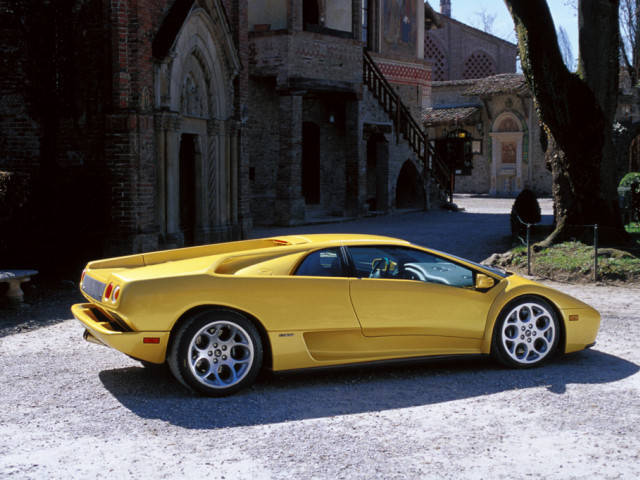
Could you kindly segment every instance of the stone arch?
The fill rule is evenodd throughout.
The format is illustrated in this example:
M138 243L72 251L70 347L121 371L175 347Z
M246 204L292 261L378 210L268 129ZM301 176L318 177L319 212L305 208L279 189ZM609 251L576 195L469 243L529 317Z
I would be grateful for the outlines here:
M237 191L237 126L235 120L233 83L239 69L238 57L217 0L206 0L203 7L192 9L186 17L165 57L157 59L155 75L157 174L156 215L161 234L161 247L170 247L232 239L236 235L238 218ZM186 213L195 217L187 224L181 220ZM186 172L193 177L187 181L183 177ZM189 212L181 212L185 205L189 206ZM192 162L185 169L184 161ZM193 196L187 200L185 195Z
M180 111L181 91L185 77L190 73L200 72L208 90L203 92L210 107L210 116L217 118L224 118L229 115L234 96L233 81L239 70L239 62L236 55L226 51L228 47L225 41L219 38L220 34L215 28L218 22L214 21L205 9L199 7L189 15L179 33L172 49L167 68L168 81L163 82L166 86L167 92L157 92L165 97L159 99L159 103L173 111Z
M396 184L396 209L403 209L412 208L425 209L425 199L426 199L423 180L416 166L411 160L407 160L403 164L398 176Z
M490 193L511 196L515 195L524 189L523 168L526 151L525 138L525 126L519 116L509 110L497 116L492 126L491 136L492 168L491 188Z

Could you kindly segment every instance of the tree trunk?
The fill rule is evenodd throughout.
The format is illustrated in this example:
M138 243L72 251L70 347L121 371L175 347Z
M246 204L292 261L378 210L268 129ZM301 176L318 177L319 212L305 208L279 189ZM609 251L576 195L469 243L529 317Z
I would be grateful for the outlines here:
M583 0L579 1L580 49L579 71L572 74L566 67L562 59L553 22L545 0L505 0L516 26L522 67L534 97L538 113L551 144L555 143L559 151L550 158L553 176L553 191L556 210L556 229L543 243L548 244L557 243L575 238L592 242L594 232L590 226L597 224L600 228L601 242L612 245L627 245L631 239L623 228L617 197L612 123L617 104L618 72L618 1L598 2Z

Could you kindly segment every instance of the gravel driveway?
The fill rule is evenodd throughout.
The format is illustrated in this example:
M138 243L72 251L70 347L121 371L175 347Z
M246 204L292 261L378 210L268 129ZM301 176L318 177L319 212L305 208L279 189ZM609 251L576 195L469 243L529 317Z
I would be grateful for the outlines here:
M0 478L60 479L115 478L308 479L627 478L640 478L640 356L637 336L640 307L640 287L557 284L553 285L595 306L604 317L596 348L556 359L545 367L529 371L507 370L486 358L434 361L409 365L261 376L252 388L226 399L194 397L163 371L150 371L118 352L81 341L82 327L70 317L63 300L77 301L77 293L69 292L47 310L36 304L15 314L0 310ZM508 248L508 211L512 201L465 197L455 199L465 212L427 212L306 227L297 231L344 231L392 234L478 260ZM260 229L256 235L269 234L269 229Z

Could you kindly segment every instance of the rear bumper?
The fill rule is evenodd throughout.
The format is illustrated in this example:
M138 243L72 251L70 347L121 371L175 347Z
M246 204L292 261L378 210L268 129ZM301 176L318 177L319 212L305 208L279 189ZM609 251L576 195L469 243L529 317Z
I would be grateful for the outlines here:
M170 332L162 331L129 332L115 329L110 322L98 320L105 315L96 315L97 307L91 304L76 304L72 306L71 310L75 318L82 323L85 328L84 339L92 343L102 344L135 358L153 363L164 363L165 359Z

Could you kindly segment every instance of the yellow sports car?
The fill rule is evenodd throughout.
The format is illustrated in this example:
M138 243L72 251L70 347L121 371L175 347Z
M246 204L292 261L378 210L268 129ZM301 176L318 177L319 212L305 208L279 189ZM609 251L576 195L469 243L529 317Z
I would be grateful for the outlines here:
M439 355L490 354L506 366L528 368L544 363L558 350L567 353L593 346L600 322L599 312L575 298L522 277L393 238L365 235L304 235L258 239L155 252L90 262L82 274L81 290L89 303L73 305L72 313L85 326L85 339L112 347L145 363L168 364L175 377L188 388L213 396L228 395L251 384L262 366L277 371Z

